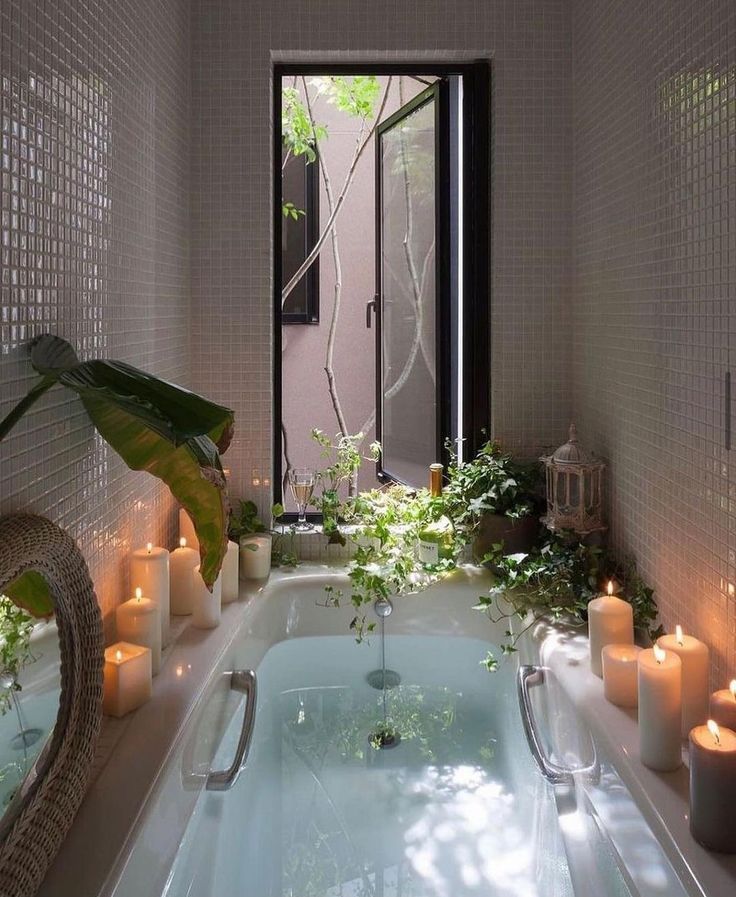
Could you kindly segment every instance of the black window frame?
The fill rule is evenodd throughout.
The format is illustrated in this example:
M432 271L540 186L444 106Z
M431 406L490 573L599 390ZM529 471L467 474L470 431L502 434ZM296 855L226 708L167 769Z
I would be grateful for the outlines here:
M308 162L306 155L302 157L304 161L305 193L304 191L305 234L304 259L311 252L317 242L320 230L320 201L319 161ZM305 309L301 312L289 312L281 310L281 324L316 325L320 323L320 297L319 256L304 276L305 286ZM281 214L280 223L283 230L284 220L283 213L280 208ZM279 265L281 261L280 241L278 245Z
M281 264L280 251L282 234L281 183L282 134L281 129L281 94L283 79L300 75L431 75L441 78L456 74L462 77L463 158L464 188L463 225L464 236L462 261L464 286L463 315L457 326L462 327L464 346L463 380L462 385L464 455L473 456L489 436L491 422L490 377L490 352L491 246L490 242L491 186L492 63L486 59L464 62L447 61L430 64L422 60L399 63L273 63L272 73L273 153L273 301L274 315L273 338L273 499L281 503L284 494L282 460L282 351ZM446 451L442 445L441 461L447 463ZM310 520L320 520L320 514L307 514ZM286 514L287 522L297 515Z

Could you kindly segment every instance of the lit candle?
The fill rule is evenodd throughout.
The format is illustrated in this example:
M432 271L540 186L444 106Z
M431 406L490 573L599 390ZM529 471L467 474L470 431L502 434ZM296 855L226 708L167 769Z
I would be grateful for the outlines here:
M170 639L170 592L169 553L165 548L155 547L149 542L145 548L138 549L132 552L130 562L130 572L131 582L138 584L142 589L144 594L156 602L160 609L162 633L162 646L166 646Z
M180 547L174 550L170 555L171 612L175 615L191 615L196 593L196 589L192 574L194 569L200 562L199 552L187 546L187 540L184 536L179 539Z
M625 644L623 645L605 645L602 650L602 664L604 691L604 695L609 702L622 707L632 708L638 705L638 654L642 649L635 645Z
M597 676L602 677L602 666L601 651L606 644L633 644L634 639L633 622L633 610L631 604L613 595L613 583L608 583L608 594L591 600L588 605L588 621L591 671Z
M143 595L141 587L136 587L134 598L118 606L116 610L116 625L118 638L122 641L149 648L151 652L152 672L154 676L159 673L161 662L161 633L160 610L156 602Z
M638 674L638 687L640 758L644 765L658 771L672 771L682 764L681 747L681 714L682 666L680 657L655 645L652 649L641 650L637 656Z
M199 543L192 519L188 513L184 508L179 508L179 535L187 540L187 544L199 551Z
M103 711L107 716L121 717L140 706L151 698L152 686L152 656L149 648L121 641L105 649Z
M690 791L690 829L694 838L706 848L724 853L736 853L736 827L734 823L734 809L736 805L736 733L729 728L721 727L710 718L706 725L696 726L689 734Z
M221 572L222 578L222 603L225 604L237 600L239 593L239 548L238 544L232 541L228 541L227 550L223 563Z
M663 649L679 656L682 663L682 710L681 737L686 738L693 727L704 723L708 714L709 674L709 649L703 642L691 636L683 634L682 627L677 625L675 634L669 634L659 638L656 643Z
M729 689L718 690L710 695L710 717L719 725L736 731L736 678L730 682Z
M192 611L192 625L199 629L211 629L219 625L221 614L221 598L222 578L219 574L211 593L207 588L200 574L200 566L195 566L191 577L195 588L195 596Z

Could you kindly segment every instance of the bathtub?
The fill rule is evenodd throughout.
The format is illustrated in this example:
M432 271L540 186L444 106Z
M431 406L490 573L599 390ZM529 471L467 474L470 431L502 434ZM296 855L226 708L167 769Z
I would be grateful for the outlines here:
M629 714L603 702L600 682L586 669L587 640L576 630L537 625L521 640L519 657L502 662L500 671L489 675L479 663L499 641L507 624L493 625L471 607L489 584L484 571L468 566L420 595L397 599L386 623L386 665L401 675L401 685L386 691L372 689L366 678L382 664L379 634L360 646L347 634L353 607L324 608L324 586L345 587L348 580L340 570L305 565L296 573L274 573L266 585L241 589L241 600L224 608L222 626L206 633L185 627L168 653L151 702L123 721L106 721L95 777L67 840L39 893L45 897L334 897L415 894L425 897L627 897L727 897L736 879L732 861L711 856L690 842L681 818L686 807L686 772L657 777L635 760L635 722ZM397 746L377 751L368 740L381 716L384 695L400 736ZM252 713L253 719L247 761L228 773Z

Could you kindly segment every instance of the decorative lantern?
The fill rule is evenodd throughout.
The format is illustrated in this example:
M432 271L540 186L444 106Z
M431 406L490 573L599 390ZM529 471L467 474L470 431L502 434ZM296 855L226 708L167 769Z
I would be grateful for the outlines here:
M568 442L561 446L552 454L541 458L546 470L547 515L541 520L551 531L571 530L582 536L605 529L602 519L603 487L603 472L605 465L603 461L595 459L581 448L578 441L575 423L570 426Z

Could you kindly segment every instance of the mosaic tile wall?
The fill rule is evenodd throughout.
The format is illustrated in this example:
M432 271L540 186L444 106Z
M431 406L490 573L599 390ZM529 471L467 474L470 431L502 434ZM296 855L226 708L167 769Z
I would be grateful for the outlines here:
M99 356L120 359L182 383L189 379L188 187L190 83L189 70L190 4L180 0L5 0L0 4L0 67L2 156L0 162L0 383L0 418L4 416L34 381L24 346L35 334L52 331L72 341L83 358ZM144 474L130 472L94 431L75 397L57 388L46 394L0 446L0 512L30 510L46 515L77 537L92 572L110 632L110 610L127 595L127 552L148 539L165 545L173 540L174 515L168 493Z
M610 462L612 538L617 545L635 555L646 578L655 586L664 623L671 630L676 623L713 645L713 681L721 687L736 674L736 456L725 447L725 375L736 363L736 5L730 0L643 2L632 0L576 0L573 17L574 247L573 301L575 412L582 435Z
M567 319L570 279L570 193L571 175L569 6L565 0L513 0L404 3L333 0L247 4L239 0L195 0L193 26L192 294L194 379L197 387L236 410L237 436L228 456L234 492L253 496L265 510L269 503L272 456L271 250L271 60L360 61L491 57L493 63L493 227L492 373L493 433L509 447L532 456L563 438L570 413Z

